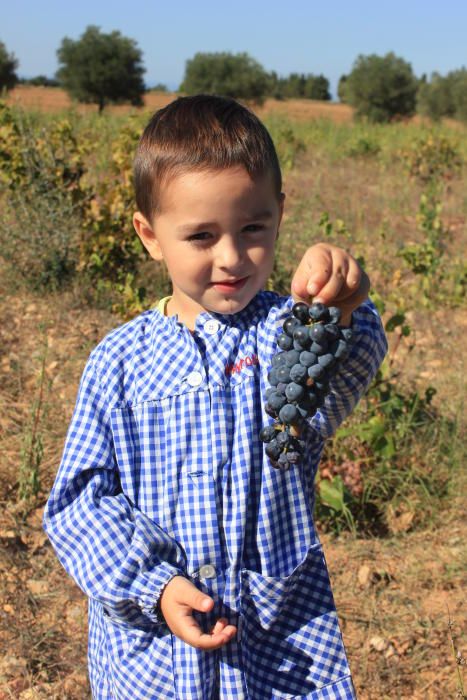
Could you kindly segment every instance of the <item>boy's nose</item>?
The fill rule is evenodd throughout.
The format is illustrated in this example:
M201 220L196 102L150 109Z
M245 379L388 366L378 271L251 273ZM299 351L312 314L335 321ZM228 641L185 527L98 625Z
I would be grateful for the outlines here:
M219 244L218 257L218 266L223 269L227 270L234 271L242 264L243 258L243 253L239 246L234 242L226 240Z

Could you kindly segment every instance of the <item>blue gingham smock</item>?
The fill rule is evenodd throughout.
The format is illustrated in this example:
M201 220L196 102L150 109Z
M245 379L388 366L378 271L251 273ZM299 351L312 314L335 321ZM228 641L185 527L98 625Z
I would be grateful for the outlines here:
M351 353L332 382L332 393L307 427L305 459L285 473L271 467L258 436L261 426L272 421L264 412L264 397L278 330L293 305L292 298L262 291L238 315L199 314L193 334L174 317L165 317L158 309L150 310L108 334L90 355L83 376L59 471L45 510L44 526L63 565L89 598L89 668L93 697L100 700L203 700L239 698L265 700L275 698L344 699L355 698L323 554L313 523L314 479L324 442L355 405L373 377L387 350L384 333L374 306L368 301L352 314L355 342ZM164 587L174 575L185 575L217 602L212 614L195 614L206 631L220 615L239 625L237 638L218 651L208 652L193 648L172 635L155 608Z

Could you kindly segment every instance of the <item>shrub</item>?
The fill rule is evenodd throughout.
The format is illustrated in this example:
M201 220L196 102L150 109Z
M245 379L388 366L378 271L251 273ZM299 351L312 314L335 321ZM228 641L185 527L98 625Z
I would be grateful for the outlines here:
M356 117L364 117L373 122L386 122L396 117L402 117L411 116L415 110L417 87L417 81L412 71L411 65L391 52L383 57L375 55L359 56L345 82L345 93L346 99L356 110Z
M457 145L451 140L444 136L433 132L414 140L413 145L408 149L403 150L401 154L410 175L423 183L427 183L442 179L450 179L459 172L462 162Z
M38 130L20 113L15 114L4 104L0 104L0 180L5 190L5 206L0 225L1 255L14 267L15 271L34 289L58 289L73 275L78 259L78 244L81 220L86 194L81 185L81 179L85 171L84 162L85 146L78 144L70 122L65 119L54 122L50 128Z

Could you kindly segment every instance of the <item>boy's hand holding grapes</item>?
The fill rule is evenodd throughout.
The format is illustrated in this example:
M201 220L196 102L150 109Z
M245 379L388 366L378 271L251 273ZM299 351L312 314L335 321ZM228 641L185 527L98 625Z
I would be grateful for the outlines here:
M352 311L356 309L368 296L370 284L368 277L353 257L338 247L325 243L319 243L307 249L293 277L291 288L294 299L311 303L311 300L339 307L342 313L341 325L350 325Z

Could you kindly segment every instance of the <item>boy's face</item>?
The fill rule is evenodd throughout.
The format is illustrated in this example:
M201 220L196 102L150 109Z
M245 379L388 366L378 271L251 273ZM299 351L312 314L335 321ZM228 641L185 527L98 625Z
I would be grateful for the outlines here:
M180 320L193 329L198 314L207 311L223 314L232 314L242 310L264 286L273 269L275 243L283 209L283 194L279 202L275 193L272 177L268 175L252 180L243 166L224 170L190 171L175 177L163 188L159 211L150 223L138 211L134 216L134 225L139 236L152 257L165 262L173 285L173 295L168 307L169 315L178 314Z

